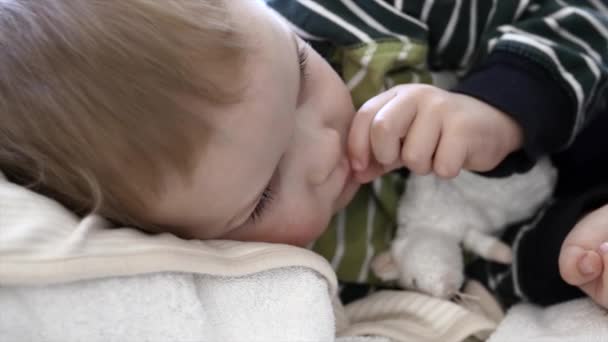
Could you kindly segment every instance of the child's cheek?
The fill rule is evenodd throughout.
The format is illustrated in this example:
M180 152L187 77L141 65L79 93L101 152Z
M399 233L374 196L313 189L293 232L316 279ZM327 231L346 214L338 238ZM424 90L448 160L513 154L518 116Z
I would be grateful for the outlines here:
M319 215L316 217L312 217L304 221L296 222L285 224L276 232L275 238L281 241L274 241L276 242L289 244L304 247L319 237L327 229L329 222L329 218Z
M278 243L294 245L304 247L317 238L326 230L330 218L322 215L318 215L315 217L308 217L305 219L299 218L295 218L289 221L277 221L256 225L249 225L241 227L218 238L233 240Z

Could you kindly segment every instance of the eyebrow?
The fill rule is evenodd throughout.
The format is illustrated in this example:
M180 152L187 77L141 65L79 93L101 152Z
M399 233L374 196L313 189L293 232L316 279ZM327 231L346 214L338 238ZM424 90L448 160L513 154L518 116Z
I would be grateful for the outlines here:
M234 216L227 222L226 226L229 228L233 228L238 227L246 223L259 202L264 193L269 186L276 171L276 166L269 178L264 184L260 191L256 192L255 196L251 200L246 202L246 204L242 209L238 210ZM300 67L300 48L297 35L289 26L285 24L290 33L293 49L295 52L298 74L298 87L296 92L298 96L301 91L302 87L301 85L303 77L303 71Z

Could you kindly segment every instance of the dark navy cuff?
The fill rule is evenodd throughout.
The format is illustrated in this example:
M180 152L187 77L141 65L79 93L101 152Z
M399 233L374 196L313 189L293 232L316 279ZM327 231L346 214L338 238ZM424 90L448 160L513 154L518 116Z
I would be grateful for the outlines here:
M523 129L524 141L522 150L514 153L507 160L498 167L506 170L495 170L498 174L505 175L515 172L525 171L531 167L537 158L543 155L554 153L566 145L569 140L576 116L576 108L575 101L571 99L568 92L560 86L547 70L536 64L508 52L495 52L481 65L464 78L460 82L452 91L472 96L500 110L513 118Z

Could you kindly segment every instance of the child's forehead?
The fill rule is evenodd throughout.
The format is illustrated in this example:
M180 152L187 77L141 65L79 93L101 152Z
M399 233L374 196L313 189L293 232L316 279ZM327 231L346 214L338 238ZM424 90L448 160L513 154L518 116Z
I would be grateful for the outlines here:
M270 43L281 43L290 38L284 33L291 31L288 22L279 14L260 0L253 1L249 0L237 0L228 2L228 8L232 21L237 28L246 39L246 44L252 46L254 49Z
M283 59L297 59L297 44L295 36L287 21L261 1L241 0L236 0L228 6L232 19L236 26L236 31L240 33L244 42L243 57L244 55L242 79L237 81L244 81L241 85L244 89L255 93L257 89L251 89L250 78L255 71L262 66L266 67L270 63L275 63L278 55ZM297 70L298 63L288 63Z

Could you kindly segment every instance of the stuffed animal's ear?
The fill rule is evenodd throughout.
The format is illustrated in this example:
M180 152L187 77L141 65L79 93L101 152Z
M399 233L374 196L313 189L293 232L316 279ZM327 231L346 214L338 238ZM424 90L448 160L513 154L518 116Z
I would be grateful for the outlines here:
M399 278L399 270L397 265L394 260L390 251L386 251L379 254L372 259L371 267L375 275L379 278L384 281L390 281L395 280Z

